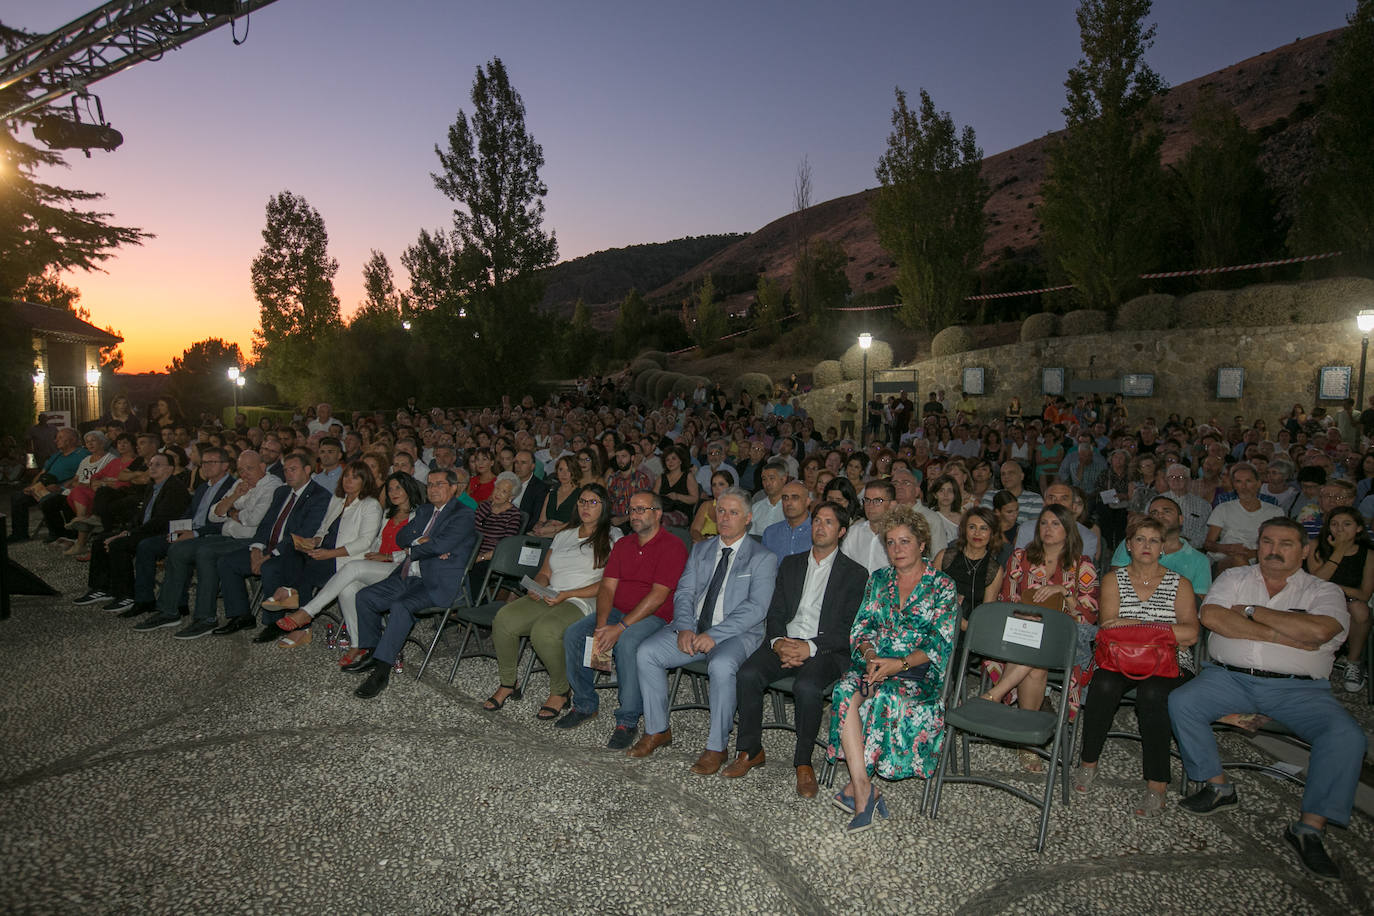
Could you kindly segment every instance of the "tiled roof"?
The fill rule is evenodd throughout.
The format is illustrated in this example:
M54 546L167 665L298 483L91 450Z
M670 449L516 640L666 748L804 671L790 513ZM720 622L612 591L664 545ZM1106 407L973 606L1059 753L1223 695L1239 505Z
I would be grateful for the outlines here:
M18 326L29 328L46 336L69 341L86 341L103 347L120 343L124 338L100 329L83 320L70 310L15 300L10 300Z

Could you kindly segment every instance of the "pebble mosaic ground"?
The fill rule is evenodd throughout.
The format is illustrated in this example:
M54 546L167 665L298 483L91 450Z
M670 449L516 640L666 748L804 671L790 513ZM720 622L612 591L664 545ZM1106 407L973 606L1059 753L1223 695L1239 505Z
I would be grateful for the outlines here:
M808 801L794 795L790 733L764 733L769 764L740 780L694 777L687 770L705 743L706 713L675 713L673 745L640 762L603 749L615 696L603 692L603 717L568 733L533 719L547 682L536 672L524 698L491 715L479 705L497 684L494 661L465 659L452 686L445 683L457 639L441 647L437 666L415 684L414 663L374 702L353 698L357 677L340 673L320 631L312 645L295 651L249 643L250 632L178 643L167 630L136 634L126 620L69 602L84 589L84 567L32 542L11 547L11 555L64 593L62 598L16 598L13 618L0 624L11 680L0 708L0 907L16 913L837 913L1371 913L1374 820L1358 815L1348 830L1329 830L1328 848L1348 876L1343 884L1316 883L1303 873L1279 833L1297 809L1297 788L1257 774L1239 773L1241 809L1207 819L1180 813L1173 793L1163 820L1142 823L1128 813L1140 787L1138 749L1129 742L1109 741L1092 795L1054 808L1046 850L1034 853L1035 811L1003 792L974 786L949 786L937 821L919 814L920 781L884 785L893 817L865 835L844 836L845 817L822 798ZM1016 774L1009 750L975 749L974 762ZM1260 756L1241 738L1226 738L1227 756ZM1360 697L1343 699L1368 729L1373 717Z

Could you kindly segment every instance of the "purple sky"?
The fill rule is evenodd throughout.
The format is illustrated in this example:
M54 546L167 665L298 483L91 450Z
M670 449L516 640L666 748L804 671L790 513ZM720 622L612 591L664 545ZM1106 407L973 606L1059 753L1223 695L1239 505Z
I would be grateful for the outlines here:
M399 255L423 227L447 225L451 208L428 178L437 163L433 148L468 98L475 67L499 55L527 106L527 125L545 151L547 226L557 231L563 260L609 247L727 231L752 231L789 211L796 163L809 156L817 202L870 187L888 133L894 86L929 90L937 106L973 128L989 156L1062 126L1063 80L1080 53L1072 0L830 3L467 3L408 0L374 3L282 0L254 15L247 44L233 48L227 29L201 38L159 61L140 64L93 87L126 143L115 153L72 154L59 182L104 193L118 221L154 232L158 238L121 254L105 275L73 275L95 322L123 331L128 370L160 369L193 341L219 335L247 347L258 316L249 281L269 195L286 188L303 195L323 214L340 268L336 286L346 315L361 299L360 271L371 247L385 252L404 285ZM1159 33L1148 60L1172 85L1284 44L1343 24L1353 0L1172 0L1155 4ZM95 7L95 0L8 0L4 23L46 32Z

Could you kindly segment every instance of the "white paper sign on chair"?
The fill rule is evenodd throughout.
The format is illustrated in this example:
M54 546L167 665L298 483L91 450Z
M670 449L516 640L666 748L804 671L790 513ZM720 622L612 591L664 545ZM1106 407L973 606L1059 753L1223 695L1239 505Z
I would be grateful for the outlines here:
M1010 617L1005 621L1003 637L1004 642L1019 644L1036 649L1040 648L1043 635L1044 626L1043 622Z
M519 556L519 565L527 567L539 564L541 557L541 550L539 546L532 546L526 545L521 548Z

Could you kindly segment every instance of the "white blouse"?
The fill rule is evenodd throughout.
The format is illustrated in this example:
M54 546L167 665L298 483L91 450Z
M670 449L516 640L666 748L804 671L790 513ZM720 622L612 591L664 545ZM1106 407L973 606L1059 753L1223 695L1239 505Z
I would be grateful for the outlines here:
M579 538L577 528L568 528L558 533L551 544L548 559L550 573L549 588L558 591L575 590L601 581L605 568L594 568L594 551L589 539ZM594 611L596 606L595 596L586 598L576 597L565 599L580 608L584 616ZM612 543L619 538L619 532L612 527L611 532Z

